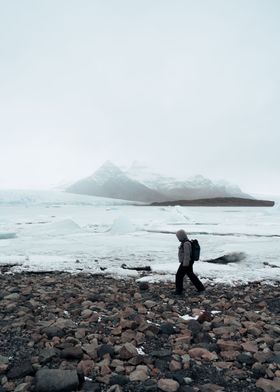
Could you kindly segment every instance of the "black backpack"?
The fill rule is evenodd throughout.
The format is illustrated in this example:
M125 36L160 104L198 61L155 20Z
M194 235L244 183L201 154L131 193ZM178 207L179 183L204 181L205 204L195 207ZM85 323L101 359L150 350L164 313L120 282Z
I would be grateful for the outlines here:
M195 240L190 240L191 246L191 259L192 261L196 261L199 260L200 254L200 247L199 243L197 239L193 239Z

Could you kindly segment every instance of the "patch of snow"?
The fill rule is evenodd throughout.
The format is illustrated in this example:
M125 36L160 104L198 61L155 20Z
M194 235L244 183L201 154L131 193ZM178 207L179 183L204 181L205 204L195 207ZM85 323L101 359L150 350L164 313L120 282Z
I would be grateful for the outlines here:
M160 326L160 324L153 322L149 320L145 321L149 324L154 324L152 325Z
M190 320L197 320L198 318L198 316L191 316L187 314L179 317L187 321Z
M143 352L143 347L138 347L140 348L136 348L137 351L139 355L146 355L144 351Z

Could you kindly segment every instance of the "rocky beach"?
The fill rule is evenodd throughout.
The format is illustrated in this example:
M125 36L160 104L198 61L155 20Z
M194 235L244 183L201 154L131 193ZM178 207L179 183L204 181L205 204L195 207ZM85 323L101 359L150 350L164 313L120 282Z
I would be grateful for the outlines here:
M187 282L184 295L180 297L173 295L174 288L172 283L153 283L138 282L133 279L116 280L108 276L100 275L58 273L11 273L8 268L3 267L1 276L0 303L0 392L106 391L117 392L125 391L208 392L226 391L233 392L244 391L273 392L280 391L280 284L276 283L270 286L259 282L232 287L209 283L204 294L199 296Z

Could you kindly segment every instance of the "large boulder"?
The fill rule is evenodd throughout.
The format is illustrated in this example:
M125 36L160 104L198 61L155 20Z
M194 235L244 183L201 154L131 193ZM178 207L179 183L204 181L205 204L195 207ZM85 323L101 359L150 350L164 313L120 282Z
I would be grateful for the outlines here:
M76 370L70 370L48 369L39 369L36 374L36 392L69 392L77 389L79 385L78 375Z

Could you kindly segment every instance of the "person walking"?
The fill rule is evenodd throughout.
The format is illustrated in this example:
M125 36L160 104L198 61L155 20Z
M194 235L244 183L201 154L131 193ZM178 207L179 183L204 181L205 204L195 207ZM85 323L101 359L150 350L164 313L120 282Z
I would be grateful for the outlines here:
M178 250L178 257L180 265L177 271L175 285L176 283L176 290L174 294L181 295L183 290L183 283L184 277L186 274L196 288L199 293L205 290L204 286L197 276L193 273L193 265L194 261L192 258L192 248L190 240L189 240L185 231L181 229L176 232L176 236L181 243Z

